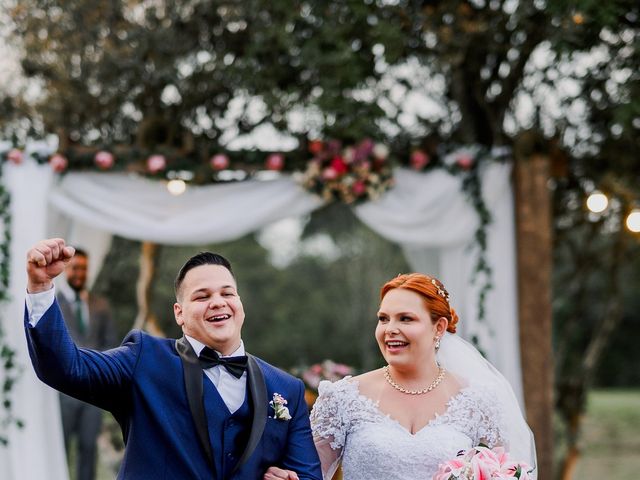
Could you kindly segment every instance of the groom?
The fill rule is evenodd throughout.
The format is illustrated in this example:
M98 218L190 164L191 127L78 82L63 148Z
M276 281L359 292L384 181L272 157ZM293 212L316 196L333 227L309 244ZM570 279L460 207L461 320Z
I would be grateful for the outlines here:
M132 331L119 347L105 352L77 348L70 337L55 297L52 280L64 270L64 266L75 253L61 238L39 241L27 254L27 304L25 326L30 356L38 377L53 388L111 412L121 426L127 449L117 479L232 479L236 480L321 479L320 464L312 440L302 382L245 352L241 336L244 312L230 264L223 256L207 252L201 253L188 260L179 272L175 282L176 298L174 315L185 336L177 340L155 338L141 331Z

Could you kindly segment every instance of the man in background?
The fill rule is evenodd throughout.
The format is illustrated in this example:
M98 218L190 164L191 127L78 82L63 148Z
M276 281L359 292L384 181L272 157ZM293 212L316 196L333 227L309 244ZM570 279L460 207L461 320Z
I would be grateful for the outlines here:
M65 279L58 283L57 299L67 323L67 327L75 343L80 347L103 350L113 347L117 344L115 330L107 300L102 297L89 293L86 287L89 260L86 251L76 248L76 254L65 267ZM99 408L61 393L60 400L65 444L68 456L73 437L77 439L76 474L77 480L94 480L96 475L97 441L102 425L102 412Z

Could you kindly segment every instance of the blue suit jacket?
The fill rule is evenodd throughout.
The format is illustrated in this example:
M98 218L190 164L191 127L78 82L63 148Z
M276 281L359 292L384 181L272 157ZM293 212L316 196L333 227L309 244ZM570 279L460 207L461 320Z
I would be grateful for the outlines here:
M202 391L203 372L195 361L195 355L186 342L154 337L139 331L132 331L119 347L103 352L76 347L68 333L58 305L55 301L35 327L30 326L25 312L25 326L30 356L38 377L51 387L111 412L121 426L126 447L125 454L118 478L130 480L143 479L223 479L222 473L216 471L213 451L209 439L203 410ZM260 480L268 466L273 465L296 471L300 479L322 480L319 460L312 439L302 382L259 359L250 356L247 383L253 406L253 418L249 438L237 470L227 473L227 477L239 480ZM276 392L286 398L292 419L288 421L271 418L273 411L267 404Z

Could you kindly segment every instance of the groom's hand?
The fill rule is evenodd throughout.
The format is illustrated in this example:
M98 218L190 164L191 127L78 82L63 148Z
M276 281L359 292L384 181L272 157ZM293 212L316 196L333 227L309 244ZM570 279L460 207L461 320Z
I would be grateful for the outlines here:
M266 471L263 477L263 480L299 480L299 478L295 472L278 468L279 467L272 466Z
M65 241L59 237L40 241L27 252L27 273L28 277L27 288L28 293L37 293L51 289L53 284L53 279L63 271L66 265L75 253L75 248L65 245Z

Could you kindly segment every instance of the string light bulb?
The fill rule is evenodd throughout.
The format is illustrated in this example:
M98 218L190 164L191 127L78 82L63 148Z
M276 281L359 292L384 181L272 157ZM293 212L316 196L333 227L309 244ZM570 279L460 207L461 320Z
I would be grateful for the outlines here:
M609 200L605 194L601 192L596 190L589 195L586 201L587 208L594 213L600 213L604 211L608 206Z
M167 189L171 195L178 196L182 194L186 191L186 182L181 179L173 179L167 182Z
M629 214L626 219L626 226L631 232L638 233L640 232L640 209L635 207Z

